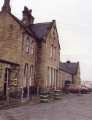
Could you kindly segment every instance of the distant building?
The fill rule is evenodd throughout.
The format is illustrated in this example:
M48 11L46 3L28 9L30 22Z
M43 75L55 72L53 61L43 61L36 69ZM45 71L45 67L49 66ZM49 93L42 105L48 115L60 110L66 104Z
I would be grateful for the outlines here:
M60 83L59 84L62 89L66 84L72 84L79 85L80 83L80 69L79 62L75 63L73 63L69 61L68 61L64 63L61 62L60 65L59 69L60 75L59 73L59 78L60 82L59 80Z

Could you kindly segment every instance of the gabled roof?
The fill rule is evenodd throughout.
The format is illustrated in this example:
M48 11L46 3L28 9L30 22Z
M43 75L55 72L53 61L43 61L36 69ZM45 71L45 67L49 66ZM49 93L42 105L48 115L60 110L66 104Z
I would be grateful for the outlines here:
M21 21L15 16L11 13L7 11L7 12L19 25L30 35L39 40L44 40L45 36L46 38L51 29L53 25L53 24L57 21L53 20L50 22L39 23L28 25L30 26L25 26L23 22ZM2 13L2 12L1 11L1 13Z
M68 61L69 62L64 63L60 63L60 68L58 68L62 71L72 74L76 74L78 69L79 63L80 62L74 63L72 63Z
M53 24L53 21L51 22L40 23L34 24L29 26L29 29L33 32L37 39L42 40L40 39L45 39L43 38L47 35L51 28Z

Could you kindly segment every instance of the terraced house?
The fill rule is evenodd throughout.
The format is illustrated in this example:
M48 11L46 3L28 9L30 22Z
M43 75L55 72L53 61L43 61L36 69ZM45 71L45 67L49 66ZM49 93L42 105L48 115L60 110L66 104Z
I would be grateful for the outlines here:
M32 10L30 10L26 7L24 7L22 21L17 18L11 13L10 0L4 0L4 4L1 11L0 12L0 99L8 99L13 98L11 97L18 98L17 97L21 99L26 98L24 99L29 99L31 95L37 92L42 88L51 89L51 88L55 89L58 88L59 70L60 51L60 47L56 24L55 20L51 21L52 22L38 23L34 24L34 18L32 15Z

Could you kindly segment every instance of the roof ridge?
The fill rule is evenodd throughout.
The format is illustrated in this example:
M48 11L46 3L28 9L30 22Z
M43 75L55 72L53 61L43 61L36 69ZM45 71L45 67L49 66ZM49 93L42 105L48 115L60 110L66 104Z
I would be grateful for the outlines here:
M61 70L71 74L76 74L77 72L78 67L79 63L80 62L73 63L75 62L71 63L66 63L68 62L64 63L60 63L60 68L58 69L62 69Z
M43 22L35 23L32 25L41 24L48 24L52 23L52 21L50 22Z

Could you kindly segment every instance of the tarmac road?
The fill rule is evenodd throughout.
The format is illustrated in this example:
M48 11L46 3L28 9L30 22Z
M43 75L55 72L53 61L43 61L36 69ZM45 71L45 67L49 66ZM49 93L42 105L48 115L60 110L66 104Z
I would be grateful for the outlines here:
M90 94L81 95L77 95L69 94L71 95L66 95L61 99L63 100L58 100L54 102L48 103L43 103L34 105L30 105L30 104L25 106L17 107L19 108L14 108L6 110L1 110L0 113L0 120L92 120L92 93Z

